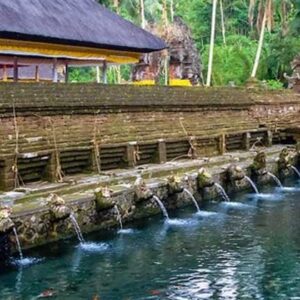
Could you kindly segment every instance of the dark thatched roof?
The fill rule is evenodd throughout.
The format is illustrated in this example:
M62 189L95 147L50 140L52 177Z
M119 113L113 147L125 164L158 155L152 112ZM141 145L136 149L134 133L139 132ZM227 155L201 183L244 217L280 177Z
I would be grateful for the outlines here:
M146 31L125 20L119 16L100 5L94 0L0 0L0 38L4 38L33 41L57 43L67 45L72 45L83 46L114 50L129 51L141 53L156 51L166 48L165 42Z

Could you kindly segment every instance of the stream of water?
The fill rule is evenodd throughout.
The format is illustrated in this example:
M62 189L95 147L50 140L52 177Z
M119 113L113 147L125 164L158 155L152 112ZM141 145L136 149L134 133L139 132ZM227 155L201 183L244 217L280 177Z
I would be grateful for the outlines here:
M162 212L165 219L168 220L170 219L167 211L164 205L160 199L156 196L153 196L153 198L160 208Z
M275 175L270 172L268 172L268 175L275 181L278 186L278 187L283 188L283 186L281 182Z
M246 176L245 177L245 178L249 183L257 195L258 194L259 194L258 188L257 188L256 184L252 181L250 177Z
M189 195L195 206L197 210L197 213L200 213L200 208L195 198L191 192L189 190L185 189L184 188L184 192Z
M80 227L78 224L78 223L74 215L72 213L70 216L70 219L73 225L75 231L77 235L78 239L81 244L84 244L85 242L85 241L82 234Z
M123 229L122 217L119 209L117 205L115 205L114 209L115 209L117 216L117 221L119 222L120 230L124 230Z
M223 187L219 184L217 183L215 183L216 188L217 187L220 194L225 202L230 202L230 199Z
M17 227L13 227L13 231L15 236L17 249L19 254L20 260L21 262L24 259L22 250L18 235L16 228Z
M300 173L298 169L294 166L291 166L291 167L299 178L300 178Z

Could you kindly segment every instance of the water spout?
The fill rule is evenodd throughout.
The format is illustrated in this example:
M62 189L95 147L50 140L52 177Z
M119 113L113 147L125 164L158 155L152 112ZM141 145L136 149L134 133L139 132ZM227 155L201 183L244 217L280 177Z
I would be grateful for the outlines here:
M170 219L167 211L164 205L160 199L156 196L153 196L153 198L156 202L160 208L162 212L165 219L168 220Z
M16 243L17 249L19 253L20 260L23 261L23 254L19 238L18 239L18 235L17 232L16 227L13 227L13 231L16 239Z
M246 176L245 177L245 178L249 183L257 195L258 194L259 194L258 188L257 187L253 181L252 181L250 177Z
M1 206L0 204L0 260L2 261L6 261L10 256L10 248L9 233L14 232L16 237L16 241L18 244L18 238L16 230L15 225L11 218L12 212L12 208L8 206ZM22 257L21 253L19 250L20 256L21 257ZM22 247L18 247L19 249Z
M269 172L268 171L268 175L273 179L274 179L274 180L278 186L278 187L283 188L283 186L281 182L273 173Z
M222 197L225 202L230 202L230 198L229 197L222 186L220 184L216 183L215 184L215 185L218 189L219 193Z
M118 221L120 226L120 230L124 230L123 229L122 217L119 209L117 205L115 205L114 208L116 212L117 216L117 221Z
M299 178L300 178L300 173L298 169L294 166L291 166L291 168L292 168Z
M71 210L66 204L65 200L61 197L55 194L50 194L48 198L47 199L47 205L49 208L50 213L53 221L56 222L62 220L66 219L71 216L70 215L72 211Z
M77 221L73 213L70 214L70 219L72 223L76 233L79 241L81 245L82 244L86 242L85 241L82 234L81 230Z
M200 212L200 208L195 198L191 192L187 189L184 189L184 192L189 195L193 202L197 210L197 214L198 213Z

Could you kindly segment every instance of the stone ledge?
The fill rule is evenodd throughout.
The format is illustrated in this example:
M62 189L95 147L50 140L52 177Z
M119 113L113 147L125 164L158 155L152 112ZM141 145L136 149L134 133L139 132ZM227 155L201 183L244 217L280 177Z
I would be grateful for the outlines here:
M278 104L295 104L300 103L300 96L287 90L281 91L251 90L240 88L210 88L188 87L190 88L157 86L151 87L144 87L128 85L117 85L81 84L64 84L32 83L28 84L20 83L16 84L12 83L0 83L0 114L11 113L13 102L19 115L37 112L41 113L45 112L58 114L63 111L65 114L90 113L94 110L100 109L107 112L118 110L130 111L128 110L142 111L150 107L154 110L183 108L181 109L187 109L204 108L209 109L218 107L219 109L226 108L236 109L249 107L255 104L263 105Z
M191 205L191 200L183 193L170 196L167 182L165 176L175 172L180 176L185 188L189 189L195 196L198 202L202 203L217 196L217 194L204 191L207 195L199 192L197 188L197 176L196 172L199 167L205 167L212 174L214 182L219 182L226 188L228 188L224 180L225 169L233 162L246 170L246 169L252 161L254 153L244 152L237 152L217 157L212 162L196 161L182 161L172 165L167 165L159 166L167 173L154 173L154 166L149 166L145 175L147 186L156 195L161 199L168 210L173 210L180 207ZM73 236L75 233L72 227L69 219L59 220L53 220L44 199L49 194L45 192L44 195L36 195L29 201L14 205L14 214L12 218L16 225L18 230L20 240L23 248L30 248ZM96 211L94 190L94 186L88 186L80 185L81 191L72 193L61 190L60 194L74 213L83 232L90 232L117 226L118 222L113 208L103 211ZM144 218L161 213L156 204L152 201L146 201L139 203L135 203L135 192L131 185L127 185L139 174L141 170L136 169L128 172L119 171L116 178L111 179L107 181L101 181L97 182L96 186L102 185L108 185L112 191L111 198L118 206L122 214L124 223L130 222L136 219ZM282 150L283 146L278 146L267 149L268 157L268 170L276 173L278 153ZM238 185L238 191L244 190L250 188L249 184Z

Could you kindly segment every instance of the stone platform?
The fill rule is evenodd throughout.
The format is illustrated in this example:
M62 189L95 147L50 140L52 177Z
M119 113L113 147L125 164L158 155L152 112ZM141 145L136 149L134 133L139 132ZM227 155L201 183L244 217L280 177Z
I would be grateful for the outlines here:
M244 152L240 151L214 157L192 160L182 160L174 162L170 162L160 165L149 165L142 167L136 167L131 170L117 170L113 172L107 171L100 175L70 176L65 183L57 184L42 183L26 185L23 189L18 189L13 193L2 193L0 201L13 206L13 221L16 225L23 248L29 248L72 236L75 232L69 219L54 220L47 204L47 198L50 193L54 193L64 199L65 205L72 210L83 232L89 232L119 226L115 208L117 204L124 224L132 221L161 213L159 207L150 199L137 202L134 183L138 177L144 178L147 188L161 199L168 210L172 210L183 206L192 205L191 199L184 193L170 194L168 175L175 174L180 180L180 185L190 191L196 198L200 205L209 200L222 200L216 190L205 189L201 192L197 183L197 171L201 168L205 168L207 172L211 174L213 182L220 183L230 193L245 190L251 191L251 186L245 181L234 187L227 180L225 174L228 167L233 164L239 166L251 177L249 168L257 151ZM278 175L278 158L284 146L274 146L265 150L267 154L267 166L268 170ZM107 188L110 192L109 198L103 198L100 207L95 190L100 187ZM272 181L269 177L264 181L264 184ZM295 176L291 172L287 176Z

